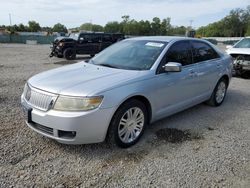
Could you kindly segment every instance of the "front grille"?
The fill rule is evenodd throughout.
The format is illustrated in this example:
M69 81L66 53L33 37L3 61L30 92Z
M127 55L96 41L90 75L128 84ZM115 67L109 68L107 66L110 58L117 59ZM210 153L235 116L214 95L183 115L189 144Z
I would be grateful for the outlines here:
M31 126L36 129L40 131L48 134L53 136L53 129L39 124L33 123L32 122Z
M43 111L46 111L50 109L54 102L57 96L53 94L36 89L32 88L28 85L26 85L24 91L24 97L27 102L33 107L39 109Z

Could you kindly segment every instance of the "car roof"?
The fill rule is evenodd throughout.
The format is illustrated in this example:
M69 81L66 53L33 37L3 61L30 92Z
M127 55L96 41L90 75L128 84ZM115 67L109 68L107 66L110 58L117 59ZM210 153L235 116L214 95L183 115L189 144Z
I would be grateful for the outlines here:
M187 37L175 36L147 36L145 37L136 37L126 39L128 40L149 40L162 42L166 42L168 43L172 41L185 40L192 40L205 41L201 39Z

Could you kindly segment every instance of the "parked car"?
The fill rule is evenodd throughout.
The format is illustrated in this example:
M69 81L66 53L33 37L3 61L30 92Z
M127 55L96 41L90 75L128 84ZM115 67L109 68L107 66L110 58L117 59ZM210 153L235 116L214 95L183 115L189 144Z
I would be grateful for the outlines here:
M226 52L234 58L233 69L234 69L233 73L237 76L240 76L245 78L249 78L250 76L250 37L245 37L247 38L244 38L238 42L233 46L228 45L227 48Z
M140 37L123 40L109 47L98 54L87 63L82 62L62 67L33 76L27 81L21 98L21 102L26 115L26 122L29 127L40 134L66 144L83 144L101 142L106 140L121 147L128 147L134 144L139 140L148 124L205 101L209 104L215 106L221 105L224 100L231 76L232 58L228 55L220 51L210 43L204 40L178 37Z
M77 54L88 54L92 56L93 56L112 44L116 42L124 39L124 35L122 34L98 33L90 33L83 32L79 33L72 33L67 37L60 37L56 38L53 44L50 56L51 57L55 56L61 58L63 57L67 59L67 60L71 60L75 59Z

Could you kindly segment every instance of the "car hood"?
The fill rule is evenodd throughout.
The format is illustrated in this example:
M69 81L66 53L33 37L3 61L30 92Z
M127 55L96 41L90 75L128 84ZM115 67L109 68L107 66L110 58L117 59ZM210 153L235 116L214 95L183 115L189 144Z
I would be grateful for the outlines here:
M54 43L63 42L69 41L67 42L72 41L76 41L72 38L66 37L57 37L54 41Z
M229 54L239 54L250 55L250 48L231 48L225 51Z
M117 69L89 64L84 62L80 62L75 64L62 67L41 73L34 76L29 79L28 82L32 87L49 92L63 95L78 96L89 96L97 94L118 86L127 82L130 82L135 79L146 73L148 71L141 71L127 70Z

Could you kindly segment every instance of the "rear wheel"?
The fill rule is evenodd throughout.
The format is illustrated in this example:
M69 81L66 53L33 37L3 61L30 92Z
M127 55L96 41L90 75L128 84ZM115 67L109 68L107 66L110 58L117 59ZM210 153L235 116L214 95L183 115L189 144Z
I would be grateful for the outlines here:
M129 147L133 145L138 142L143 133L148 120L148 116L146 107L143 103L137 100L132 100L125 102L117 111L113 117L110 125L107 137L108 142L112 144L114 143L120 147L125 148Z
M65 50L63 54L65 59L70 60L74 60L76 58L76 54L74 50L71 48L69 48Z
M227 90L228 83L226 79L225 78L221 78L223 79L220 79L215 88L210 98L207 102L209 105L214 106L220 106L223 102L225 98Z

